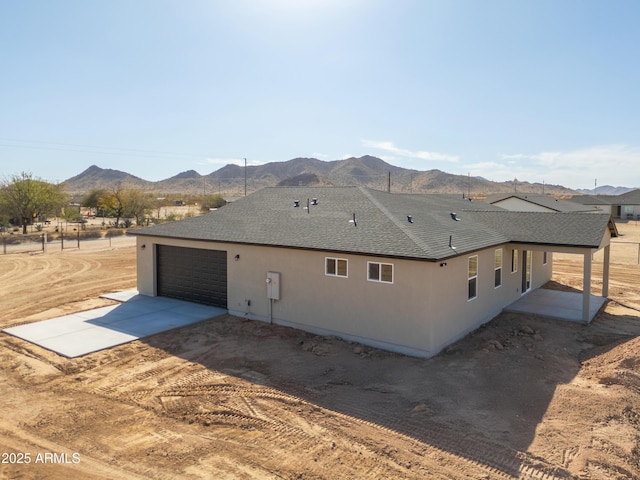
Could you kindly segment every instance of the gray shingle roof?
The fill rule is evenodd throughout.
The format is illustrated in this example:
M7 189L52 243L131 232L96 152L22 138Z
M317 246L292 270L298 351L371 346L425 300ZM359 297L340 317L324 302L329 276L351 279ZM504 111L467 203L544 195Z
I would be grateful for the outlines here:
M547 212L469 212L473 219L499 231L513 242L549 245L595 248L599 247L605 232L611 225L610 215L605 213L597 213L578 215L566 212L561 213Z
M578 195L574 196L569 199L572 202L579 203L583 205L640 205L640 189L635 189L620 195Z
M485 201L492 204L495 204L509 198L515 198L541 206L557 212L589 212L593 211L593 208L586 207L579 203L558 199L548 195L536 194L514 194L496 194L488 195Z
M556 214L515 213L481 202L470 202L457 195L427 195L391 194L362 187L272 187L263 189L209 214L141 229L136 234L188 239L264 245L383 256L421 259L434 261L512 241L567 245L598 246L608 223L599 214L582 215ZM311 205L306 210L307 200L318 198L318 205ZM300 206L294 208L294 200L299 200ZM454 211L457 215L458 222L451 217ZM450 236L455 250L449 247ZM407 215L412 215L412 224L407 219ZM355 213L356 225L352 222Z
M625 193L618 196L619 200L612 203L617 203L623 205L640 205L640 189L636 189Z

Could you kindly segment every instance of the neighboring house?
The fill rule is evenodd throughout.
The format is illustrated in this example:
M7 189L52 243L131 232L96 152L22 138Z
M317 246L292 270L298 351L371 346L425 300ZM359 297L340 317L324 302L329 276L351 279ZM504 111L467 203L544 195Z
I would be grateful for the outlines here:
M591 259L594 252L604 247L603 297L607 297L609 240L612 232L608 214L578 215L566 213L512 212L481 202L470 202L458 196L394 194L358 187L267 187L209 214L137 230L137 259L138 289L141 294L173 297L225 307L233 315L285 325L324 335L332 335L381 348L427 358L488 321L525 294L545 284L552 276L552 252L578 253L584 257L584 291L582 299L584 321L589 321Z
M570 201L585 206L593 207L603 212L611 214L614 218L624 220L634 219L636 220L640 219L640 189L635 189L620 195L577 195L571 198Z
M503 193L501 194L491 194L486 197L485 202L511 211L530 212L561 212L584 213L594 213L599 211L593 206L588 206L564 200L558 199L548 195L534 194L529 194Z

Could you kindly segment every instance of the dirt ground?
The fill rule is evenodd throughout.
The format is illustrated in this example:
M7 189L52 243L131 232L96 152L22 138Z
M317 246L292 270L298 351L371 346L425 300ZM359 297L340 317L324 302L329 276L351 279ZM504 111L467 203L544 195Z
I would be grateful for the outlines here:
M551 478L610 479L640 478L640 268L637 264L637 245L612 247L611 301L589 326L523 315L503 314L431 360L416 359L282 327L226 316L71 360L5 334L0 334L0 477L26 479L110 478L331 479L440 479ZM111 304L97 295L135 287L134 248L0 255L0 328ZM552 288L582 289L582 258L556 255ZM640 229L623 223L618 241L640 241ZM601 265L596 255L593 279L597 291Z

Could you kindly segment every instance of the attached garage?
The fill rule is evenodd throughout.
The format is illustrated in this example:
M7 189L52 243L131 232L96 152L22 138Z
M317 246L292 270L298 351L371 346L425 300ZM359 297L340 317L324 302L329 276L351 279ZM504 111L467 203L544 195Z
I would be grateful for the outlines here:
M227 309L227 252L225 251L191 248L163 245L156 245L157 287L157 295L195 302Z

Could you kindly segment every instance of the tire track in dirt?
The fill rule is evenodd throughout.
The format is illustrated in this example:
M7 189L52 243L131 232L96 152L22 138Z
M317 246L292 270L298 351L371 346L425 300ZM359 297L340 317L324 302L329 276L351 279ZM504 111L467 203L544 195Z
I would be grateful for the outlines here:
M300 412L291 412L291 409L300 409L322 415L331 414L295 396L284 393L276 389L254 385L239 379L220 383L221 379L232 379L219 372L206 370L194 372L182 378L178 375L181 365L171 366L169 362L177 360L169 358L166 365L161 365L138 372L132 377L125 375L115 377L107 372L100 372L109 378L109 387L93 389L95 393L122 400L126 399L146 408L157 398L167 415L190 423L194 422L206 426L213 425L249 431L260 431L267 435L270 443L283 450L295 445L297 449L320 456L333 451L335 443L343 437L341 431L328 431L310 423L314 419L306 419L300 424ZM389 476L391 464L357 442L350 450L358 450L373 464L368 468L369 478L385 478ZM173 382L163 388L138 390L136 386L154 377L173 378ZM134 359L113 363L108 367L119 370L128 364L135 364ZM399 478L406 474L402 466L394 466L395 476ZM156 384L167 383L163 382L156 378ZM266 403L261 405L263 399Z
M417 441L431 451L430 455L436 455L448 457L452 463L462 461L491 473L491 478L523 478L556 480L568 480L576 478L562 468L549 464L543 460L525 452L515 450L489 442L485 439L477 439L469 435L463 435L437 424L422 425L418 428L408 428L404 425L401 429L396 429L361 419L357 417L347 416L351 421L378 430L387 431L389 435L411 435L407 438ZM332 412L334 416L340 418L346 415L340 412ZM375 450L378 455L383 455L387 453ZM359 436L353 438L353 441L359 440Z
M352 416L320 408L294 395L284 393L274 388L252 384L240 379L229 377L218 371L202 370L180 377L173 374L181 370L180 365L171 366L172 358L167 358L165 364L152 366L131 376L124 375L117 379L109 374L109 386L95 389L95 393L133 402L148 408L156 400L168 416L207 426L212 425L268 432L270 442L279 444L281 449L292 443L305 451L331 451L336 442L344 441L345 435L349 438L349 444L373 463L368 470L370 478L382 478L391 466L377 445L368 445L360 436L349 436L347 426L355 423L377 431L374 437L406 435L396 430ZM567 479L574 478L561 468L550 465L531 455L458 434L433 423L425 432L424 427L412 430L410 425L402 425L401 432L412 432L412 438L407 437L407 441L420 441L420 445L450 462L464 461L496 478L526 478ZM139 389L135 387L154 378L158 387ZM311 423L316 415L322 415L324 427L319 427ZM332 428L327 428L328 417L335 418ZM132 360L120 362L119 367L134 362ZM397 473L401 476L401 464ZM227 382L219 382L226 377Z
M0 284L0 303L4 306L0 312L0 327L4 328L29 322L28 317L72 302L97 297L101 294L125 288L134 288L136 279L135 258L135 248L121 249L115 257L111 251L100 251L31 255L19 254L0 256L0 267L3 280ZM25 302L25 291L31 292L31 298Z

